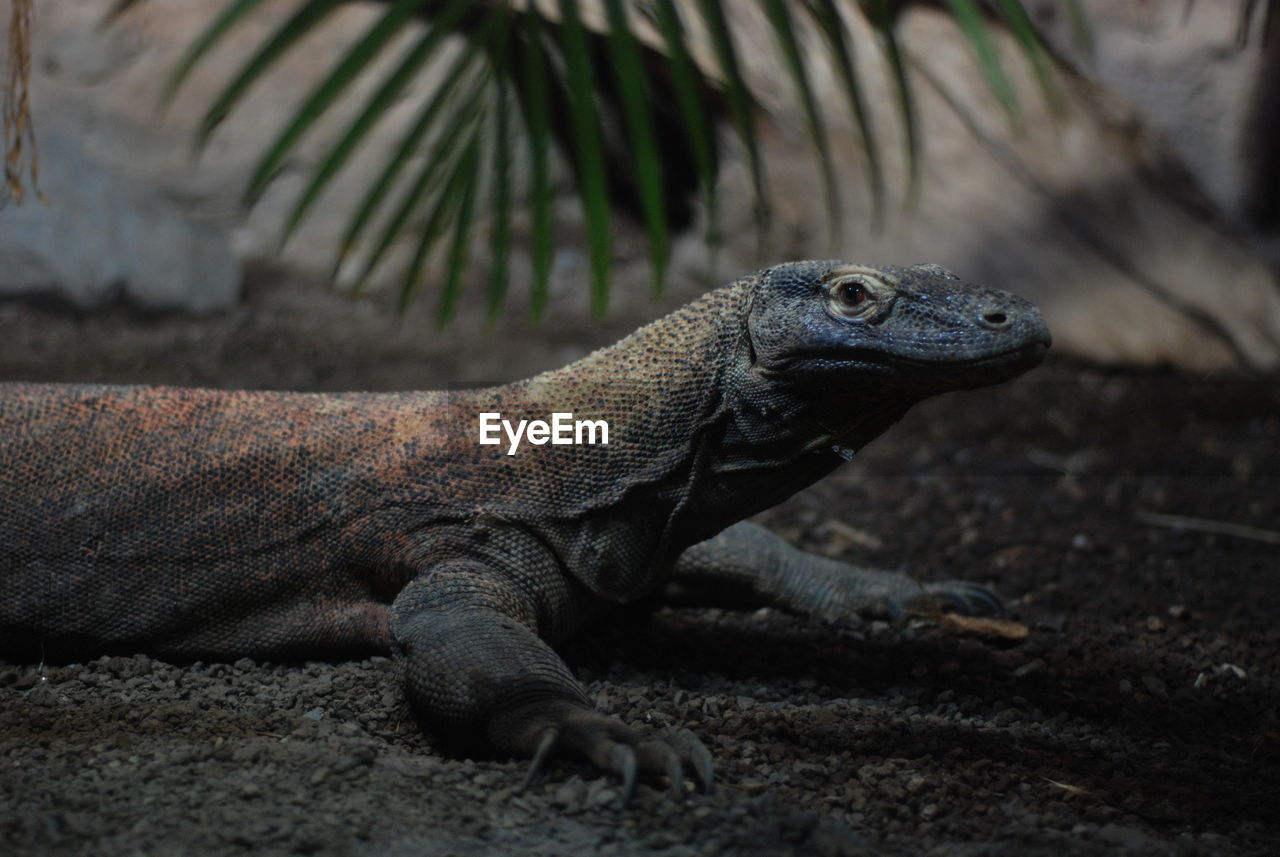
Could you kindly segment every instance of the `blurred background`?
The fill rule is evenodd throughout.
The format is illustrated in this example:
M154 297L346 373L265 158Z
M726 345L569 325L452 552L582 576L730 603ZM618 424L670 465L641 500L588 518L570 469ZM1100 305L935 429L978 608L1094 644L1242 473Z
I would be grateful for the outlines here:
M712 285L781 259L835 257L873 264L941 263L967 278L1022 293L1044 308L1059 351L1099 363L1213 370L1270 369L1280 362L1280 35L1274 3L1170 0L976 2L514 2L508 3L135 0L5 0L7 201L0 213L0 296L22 300L0 309L7 377L97 376L123 361L147 379L175 344L256 358L261 375L222 379L192 355L180 381L329 386L364 352L384 367L413 350L411 377L364 380L387 386L504 378L553 365L612 338ZM168 313L169 328L67 326L65 313ZM311 376L296 363L336 356L343 356ZM49 369L48 352L69 353L66 369Z

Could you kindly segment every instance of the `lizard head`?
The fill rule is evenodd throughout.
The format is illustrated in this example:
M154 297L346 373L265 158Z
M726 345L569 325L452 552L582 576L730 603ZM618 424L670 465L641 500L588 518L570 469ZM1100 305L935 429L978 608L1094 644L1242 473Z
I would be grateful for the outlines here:
M754 372L770 381L822 385L856 382L860 390L888 389L914 400L943 391L984 386L1012 378L1039 364L1050 344L1050 333L1034 304L1009 293L968 283L937 265L880 268L835 261L786 263L760 272L752 297L748 326Z

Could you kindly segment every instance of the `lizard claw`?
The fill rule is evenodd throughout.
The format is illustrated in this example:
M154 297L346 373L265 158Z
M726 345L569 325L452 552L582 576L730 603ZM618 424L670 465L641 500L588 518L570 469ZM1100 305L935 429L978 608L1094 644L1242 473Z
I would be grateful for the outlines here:
M945 581L925 584L925 591L942 608L968 615L987 616L998 615L1004 612L1003 605L997 596L989 589L974 583L963 581Z
M682 729L666 738L645 739L618 721L590 710L575 708L546 709L526 713L529 718L543 721L543 725L529 730L530 743L523 745L532 757L521 787L526 788L533 783L553 751L558 749L587 760L601 770L621 780L621 805L626 806L632 801L639 779L668 779L670 795L678 799L685 797L685 772L691 773L701 792L710 793L713 783L712 757L704 745L690 730Z
M556 742L559 730L555 727L549 727L543 732L519 790L523 792L529 788L545 764Z
M887 619L892 625L901 625L908 616L926 616L948 611L969 615L995 615L1004 611L1001 603L994 593L985 587L966 581L919 582L901 573L845 566L839 569L839 574L821 582L827 584L819 589L826 600L816 610L838 617L853 614L861 617Z
M694 774L700 790L705 794L710 794L714 786L714 778L713 761L710 753L702 742L694 733L687 729L680 729L673 738L673 743Z
M904 626L907 616L907 608L904 604L903 600L895 597L887 597L883 603L884 619L890 624L896 627Z
M664 741L649 740L640 744L637 748L643 768L650 771L663 771L670 781L670 789L673 797L679 799L684 797L684 763L672 745Z
M672 797L677 800L681 800L685 797L684 774L683 764L679 758L673 752L668 756L667 775L671 785L670 786Z
M1004 612L1002 603L990 589L975 583L957 580L921 583L896 573L884 573L874 579L880 590L865 612L886 619L893 625L901 625L908 616L926 616L943 612L951 612L975 616L994 616Z
M610 762L608 768L622 779L622 795L620 801L621 806L625 807L629 805L633 797L637 781L637 758L635 749L626 744L613 744Z

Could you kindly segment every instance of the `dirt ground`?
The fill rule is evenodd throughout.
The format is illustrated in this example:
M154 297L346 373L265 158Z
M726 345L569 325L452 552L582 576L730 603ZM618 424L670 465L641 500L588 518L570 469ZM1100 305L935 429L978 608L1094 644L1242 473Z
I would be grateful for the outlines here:
M12 855L359 854L1275 855L1280 850L1280 545L1264 531L1217 532L1189 518L1274 531L1280 510L1280 378L1192 379L1174 374L1103 371L1054 359L1016 384L926 402L845 469L763 517L764 522L814 550L931 579L962 578L992 583L1030 634L1020 645L959 636L933 622L837 624L772 612L670 609L629 614L576 640L564 653L602 708L645 730L688 727L704 738L717 760L717 790L680 801L643 786L631 808L619 809L616 784L573 762L557 762L529 791L519 793L523 762L465 757L424 737L404 705L393 662L172 664L140 656L66 665L0 664L0 853ZM375 303L354 305L305 285L279 285L261 271L242 311L211 319L141 318L121 310L86 318L22 304L0 304L0 380L99 380L312 389L390 389L510 378L560 363L634 326L634 320L590 328L569 315L538 329L509 324L487 338L473 319L442 335L412 319L403 325Z

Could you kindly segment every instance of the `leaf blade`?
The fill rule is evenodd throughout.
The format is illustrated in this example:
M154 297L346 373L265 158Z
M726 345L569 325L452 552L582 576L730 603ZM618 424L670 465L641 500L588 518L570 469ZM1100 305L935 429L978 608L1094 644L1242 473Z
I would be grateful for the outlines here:
M781 0L762 0L767 17L771 24L785 63L792 77L805 116L810 138L818 158L823 186L823 193L830 221L831 235L833 243L838 225L842 219L837 183L824 120L811 85L802 52L787 8Z
M404 55L400 64L387 77L359 114L353 119L330 147L316 167L308 184L296 199L285 221L281 243L287 240L309 211L320 194L356 150L357 146L391 107L415 76L445 42L454 24L468 4L463 0L452 0L440 18Z
M699 0L697 6L706 27L721 71L725 78L725 95L729 104L731 121L747 151L748 165L756 201L756 221L758 233L763 235L768 226L769 216L766 175L754 122L754 102L742 73L730 28L721 4L715 0Z
M685 43L685 30L673 0L653 0L656 19L667 49L668 66L672 74L678 108L691 142L694 163L707 216L707 235L709 243L717 241L719 217L716 189L717 172L713 131L706 115L706 107L701 96L702 79Z
M493 182L493 225L490 231L491 272L487 296L486 318L491 322L496 318L505 298L509 280L509 263L513 202L511 168L512 153L510 105L506 82L500 78L496 81L494 112L495 130L491 149Z
M461 291L471 241L475 199L479 182L479 137L478 132L465 151L455 176L459 184L455 192L457 199L451 204L453 233L446 263L446 280L437 304L436 315L437 324L443 327L453 317Z
M623 105L624 122L634 148L636 177L650 249L650 262L653 273L652 291L655 295L661 292L669 256L670 239L667 228L663 173L649 105L650 94L646 85L637 44L621 0L604 0L610 30L609 39L612 49L613 69Z
M308 0L266 40L218 95L203 117L197 132L198 145L203 145L247 91L286 51L323 21L344 0Z
M295 112L289 122L277 135L257 164L244 192L244 202L250 205L257 201L287 155L301 138L400 30L404 23L414 15L422 0L395 0L381 17L348 51L345 56L334 65L328 75L316 85Z
M828 44L837 77L843 89L861 138L866 161L867 179L871 189L873 205L873 224L878 227L883 217L885 190L884 173L880 158L879 144L873 120L864 97L850 41L847 37L845 26L834 0L810 0L809 8Z
M162 97L162 103L168 103L201 59L250 12L265 1L263 0L236 0L213 19L182 56L166 84ZM126 6L122 3L118 11L122 11Z
M466 101L453 112L452 125L459 132L448 135L436 144L410 187L403 196L400 205L385 227L373 251L366 259L361 273L355 283L356 292L360 290L389 248L404 230L405 226L420 202L442 181L448 181L443 177L453 165L451 159L459 139L473 127L478 111L480 89L478 85L473 88Z
M586 228L591 272L590 283L592 315L601 317L607 307L608 286L611 251L610 212L604 151L600 130L600 118L594 101L595 83L586 38L586 30L577 0L559 0L564 34L564 55L568 80L570 117L576 150L576 168Z
M547 58L545 53L543 24L540 16L533 14L526 19L527 30L521 43L523 48L522 67L527 94L527 104L524 114L530 152L530 184L532 280L530 295L530 317L539 320L549 300L550 278L554 256L554 224L550 161L549 91Z
M390 161L366 193L348 224L334 262L334 273L341 266L360 239L397 179L434 125L439 115L457 96L457 90L464 82L476 59L476 53L464 52L459 55L432 97L402 139ZM476 88L474 84L465 100L470 101ZM418 183L416 179L412 186L416 187Z
M899 115L903 128L904 155L906 162L906 198L908 206L915 204L919 189L922 144L919 131L919 121L916 111L914 95L903 50L897 38L895 12L888 0L862 0L861 6L869 22L877 34L881 49L885 55L898 96L897 102Z
M967 40L991 91L1010 118L1016 121L1020 115L1016 94L1008 77L987 27L977 0L946 0L947 6L951 9L952 15Z
M1031 66L1042 94L1052 112L1061 110L1063 95L1058 86L1052 63L1045 46L1020 0L994 0L996 10L1017 42L1025 58Z

